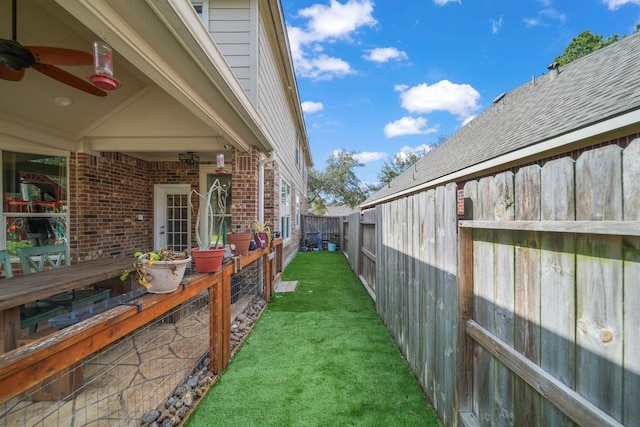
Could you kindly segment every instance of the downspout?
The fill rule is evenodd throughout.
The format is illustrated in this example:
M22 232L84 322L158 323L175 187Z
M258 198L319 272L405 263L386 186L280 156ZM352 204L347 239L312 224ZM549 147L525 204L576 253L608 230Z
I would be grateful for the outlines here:
M264 159L259 162L259 185L258 216L258 222L264 223L264 166L268 163L272 163L275 159L275 150L273 150L268 157Z

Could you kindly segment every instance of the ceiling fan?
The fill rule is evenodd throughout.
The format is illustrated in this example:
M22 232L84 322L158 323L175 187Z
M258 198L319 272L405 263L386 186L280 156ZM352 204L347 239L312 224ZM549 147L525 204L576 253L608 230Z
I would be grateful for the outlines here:
M0 39L0 79L11 81L20 81L23 77L27 68L31 68L51 78L85 92L97 96L107 96L105 92L92 84L55 66L81 66L93 64L93 56L89 53L81 51L61 48L38 46L22 46L17 40L17 9L16 0L12 0L12 40Z

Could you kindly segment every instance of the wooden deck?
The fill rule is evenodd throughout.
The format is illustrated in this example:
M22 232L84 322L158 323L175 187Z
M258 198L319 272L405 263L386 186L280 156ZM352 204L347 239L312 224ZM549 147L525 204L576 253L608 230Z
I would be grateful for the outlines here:
M17 276L0 281L0 321L2 321L3 348L5 352L15 349L20 335L20 306L53 296L60 293L86 287L101 281L120 276L123 270L131 264L131 260L127 258L107 258L75 264L34 274Z

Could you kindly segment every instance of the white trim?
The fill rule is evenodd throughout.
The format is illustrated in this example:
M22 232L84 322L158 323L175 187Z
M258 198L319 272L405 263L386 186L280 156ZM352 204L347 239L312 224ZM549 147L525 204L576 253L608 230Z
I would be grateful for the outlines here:
M480 173L485 170L494 169L502 165L508 164L520 159L533 156L553 149L557 149L586 139L622 128L640 123L640 109L618 116L603 122L594 124L522 149L503 155L444 176L401 191L375 200L369 203L360 205L359 208L364 209L392 200L430 188L452 182L460 181L469 176Z

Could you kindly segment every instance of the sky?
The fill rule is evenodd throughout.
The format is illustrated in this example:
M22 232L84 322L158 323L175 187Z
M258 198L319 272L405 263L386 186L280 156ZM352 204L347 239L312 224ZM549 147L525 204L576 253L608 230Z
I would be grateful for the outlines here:
M356 152L356 159L364 165L355 171L362 183L376 183L383 164L398 155L417 150L425 150L450 136L488 107L496 97L548 72L547 66L585 29L608 38L611 34L631 35L640 21L640 0L281 0L314 167L322 172L330 155L340 150Z

